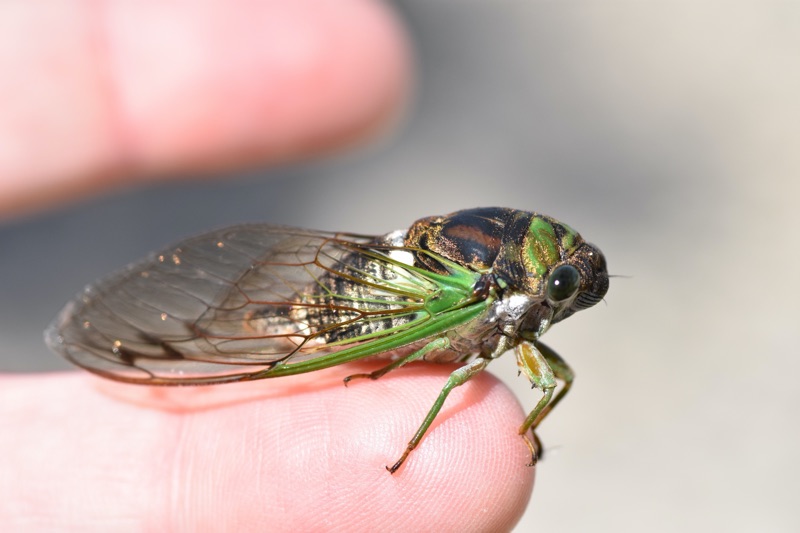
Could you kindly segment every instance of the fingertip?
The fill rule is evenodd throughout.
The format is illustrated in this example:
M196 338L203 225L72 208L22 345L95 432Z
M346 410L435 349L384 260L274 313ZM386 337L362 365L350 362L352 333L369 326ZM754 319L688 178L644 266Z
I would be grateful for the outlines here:
M454 367L420 364L398 370L378 380L355 380L345 388L341 377L354 373L352 368L338 367L305 375L241 384L201 387L152 389L120 384L129 392L111 395L92 378L77 373L4 379L3 426L17 428L0 439L0 452L10 459L9 479L25 480L14 485L0 483L0 499L9 505L0 509L0 522L21 524L33 510L40 523L61 523L73 528L123 518L138 528L193 529L244 525L288 531L330 529L332 525L367 530L508 530L520 519L532 492L534 469L527 467L528 450L515 431L524 415L512 392L486 372L453 391L433 425L402 467L393 476L384 469L402 453Z
M375 369L373 365L348 365L293 377L212 388L170 389L169 395L180 397L184 441L190 446L181 454L181 464L173 465L181 479L192 479L192 490L184 493L183 509L197 519L195 525L217 523L255 524L286 531L330 529L331 524L347 525L350 529L406 531L431 530L473 530L498 531L511 529L523 514L532 493L535 469L528 467L529 450L516 431L525 415L513 394L494 376L484 372L463 386L454 389L430 429L399 470L392 474L385 470L398 459L438 395L455 365L410 364L377 380L355 379L345 388L342 377ZM263 502L280 506L282 524L275 525L275 515ZM193 401L202 409L187 409ZM214 406L212 398L226 399Z
M526 466L530 459L528 449L516 431L524 416L517 400L505 386L490 374L484 373L452 392L444 407L418 446L393 475L385 470L401 456L455 366L420 364L406 366L375 381L355 379L346 390L332 389L330 395L312 407L319 416L315 419L295 415L293 430L306 435L281 455L279 477L292 476L284 469L289 464L302 484L289 487L307 498L291 501L294 514L307 517L353 516L352 527L368 530L418 531L421 527L427 530L473 530L498 531L511 529L523 514L532 493L535 469ZM322 527L322 523L304 523L306 530ZM294 407L295 414L305 412Z

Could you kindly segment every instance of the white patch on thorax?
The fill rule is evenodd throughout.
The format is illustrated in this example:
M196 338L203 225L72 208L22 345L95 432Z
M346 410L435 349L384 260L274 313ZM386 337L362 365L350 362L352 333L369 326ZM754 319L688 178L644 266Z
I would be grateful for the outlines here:
M388 254L391 259L398 262L406 265L413 266L414 262L414 258L413 254L409 251L405 250L391 250Z
M531 297L525 294L518 293L506 296L496 304L495 312L498 318L503 322L518 322L528 310L533 303Z

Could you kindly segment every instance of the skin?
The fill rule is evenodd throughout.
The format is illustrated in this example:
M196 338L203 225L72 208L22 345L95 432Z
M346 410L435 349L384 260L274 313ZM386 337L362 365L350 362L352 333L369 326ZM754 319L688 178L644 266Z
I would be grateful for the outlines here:
M383 467L397 459L455 366L412 364L373 382L357 379L344 388L343 376L378 369L379 365L354 365L268 381L212 387L152 388L111 383L81 372L0 377L0 450L4 475L0 477L0 522L12 530L289 530L507 530L517 522L530 499L535 469L526 467L529 451L516 432L525 415L511 392L486 372L453 392L425 439L393 477ZM5 216L31 213L135 182L203 171L208 173L313 157L367 140L401 113L412 79L410 44L399 22L384 4L359 0L219 3L173 2L161 9L142 2L62 2L44 9L23 0L0 4L0 69L9 74L0 78L0 210Z

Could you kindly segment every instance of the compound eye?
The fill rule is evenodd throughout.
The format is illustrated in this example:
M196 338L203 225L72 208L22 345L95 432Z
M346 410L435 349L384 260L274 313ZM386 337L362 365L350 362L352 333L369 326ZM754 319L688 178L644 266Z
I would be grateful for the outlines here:
M547 296L551 301L558 302L571 298L578 290L580 285L580 275L577 269L570 265L562 265L553 270L548 280L547 287Z

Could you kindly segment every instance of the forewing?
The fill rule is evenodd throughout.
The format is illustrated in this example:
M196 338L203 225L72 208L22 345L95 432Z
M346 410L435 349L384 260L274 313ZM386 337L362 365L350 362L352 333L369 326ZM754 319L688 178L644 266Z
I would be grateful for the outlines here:
M153 255L89 287L66 307L46 333L49 346L74 363L103 376L124 381L157 384L183 383L196 384L248 379L279 364L292 364L330 354L377 337L403 330L430 318L423 308L438 286L422 273L396 259L399 249L378 245L375 238L333 234L269 225L242 225L201 235Z

